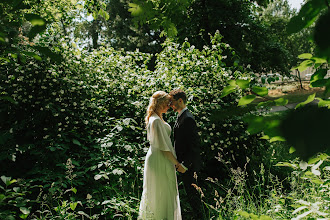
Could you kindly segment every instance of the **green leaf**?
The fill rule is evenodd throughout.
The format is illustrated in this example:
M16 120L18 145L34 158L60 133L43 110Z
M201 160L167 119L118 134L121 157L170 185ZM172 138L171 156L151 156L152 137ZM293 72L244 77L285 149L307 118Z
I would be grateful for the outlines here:
M237 211L238 214L243 217L248 218L250 217L250 214L245 211Z
M28 208L24 207L20 207L20 211L25 215L26 215L30 214L30 210Z
M10 181L11 177L1 176L1 179L5 184Z
M98 15L99 15L105 19L106 20L108 20L110 17L108 13L102 9L100 9L98 13Z
M314 22L322 9L326 7L326 5L323 0L313 0L306 2L301 8L298 14L298 15L291 18L287 26L287 32L290 34L298 32L304 28L308 27L309 26L314 23Z
M298 168L297 165L289 163L290 162L279 162L275 165L273 166L281 166L290 167L296 169Z
M298 104L295 108L296 109L301 107L313 101L315 98L316 93L313 94L309 96L308 96L307 100Z
M29 21L30 21L33 26L45 26L46 24L45 18L44 20L41 16L40 18L40 15L34 14L25 14L25 18Z
M273 106L274 104L274 102L270 100L271 101L261 102L257 105L257 107L266 106Z
M40 56L32 52L22 51L22 53L28 56L35 58L36 60L41 61L42 59Z
M274 100L276 106L282 106L288 104L288 99L283 98L279 98L279 99Z
M319 157L314 157L308 160L308 164L314 164L322 159Z
M33 26L28 34L28 36L31 40L32 39L39 33L43 32L46 28L46 20L39 16L40 15L32 14L26 14L25 17L28 21L30 21Z
M314 178L313 177L310 181L316 184L320 185L324 183L322 180Z
M248 125L248 129L247 129L251 134L255 134L260 132L263 131L265 135L269 136L271 139L271 137L280 136L279 127L281 121L276 117L278 116L268 117L261 116L247 115L249 116L245 116L243 119Z
M7 58L1 57L0 58L1 63L3 63L9 62L11 61ZM3 61L4 62L2 62L2 61Z
M297 32L301 30L302 28L303 30L304 24L302 20L300 16L299 18L298 14L297 16L293 16L290 20L287 26L287 33L292 34Z
M72 142L77 145L80 146L81 146L81 144L78 140L74 139L73 138Z
M330 108L330 100L324 100L320 98L315 98L318 100L319 100L318 106L321 107L326 107Z
M321 80L317 80L310 83L310 86L313 88L317 87L321 87L326 86L329 80L330 79L319 79Z
M22 219L26 219L28 216L28 214L21 214L18 216ZM8 219L7 217L6 219Z
M132 16L139 16L143 13L143 9L137 4L133 3L129 3L129 7L128 11L131 12Z
M295 152L296 150L294 147L290 147L289 152L291 154Z
M303 61L303 62L299 64L298 69L301 73L302 72L304 71L309 67L313 66L313 61L311 60L307 60Z
M267 77L267 81L268 83L275 82L275 78L273 77L269 77L268 79Z
M185 41L182 45L182 48L185 49L190 48L190 46L191 46L189 42Z
M268 89L266 87L262 87L254 86L252 89L252 91L259 95L260 96L264 96L268 95Z
M318 156L322 159L320 160L325 160L329 158L329 157L330 156L325 153L322 154Z
M38 34L42 32L46 29L46 25L42 26L33 26L28 34L29 39L33 39Z
M272 220L272 218L268 216L264 215L261 215L259 219L260 220Z
M174 37L176 36L178 32L176 27L174 23L170 23L170 24L166 26L166 31L169 37Z
M222 91L222 95L220 96L221 98L224 97L233 92L237 89L236 88L235 86L229 86L225 87Z
M301 54L297 57L300 59L311 59L312 58L312 54L308 53L305 53Z
M73 188L70 190L76 194L77 193L77 189L75 188Z
M321 14L315 25L314 30L314 41L317 46L316 54L320 55L319 56L327 58L329 61L330 55L330 40L329 42L330 36L329 26L330 20L330 12L328 9L326 12Z
M37 50L44 55L50 58L54 61L56 62L60 62L62 61L62 57L59 55L50 50L48 47L34 46L33 48ZM54 48L55 50L57 49L55 48Z
M238 105L239 106L243 106L248 104L252 102L256 97L255 95L248 95L243 97L239 100Z
M9 181L9 185L13 184L14 183L18 181L16 179L12 179L14 180Z
M1 176L1 180L4 182L6 186L8 186L17 181L15 179L11 180L11 177Z
M310 82L314 82L318 80L324 79L324 78L327 74L327 69L320 69L316 71L311 77Z
M259 138L260 139L269 140L271 138L267 135L265 135Z
M74 203L70 203L70 206L71 210L75 211L73 210L75 210L78 203L76 202Z
M0 98L0 99L9 101L10 102L17 105L19 103L15 101L12 97L8 96L3 96L1 97Z
M284 141L286 140L282 137L280 136L276 136L274 138L273 136L270 140L270 143L277 141Z
M244 80L238 79L237 81L236 79L236 84L243 90L249 87L250 80Z
M235 87L237 85L235 80L229 80L228 83L230 86L234 86Z
M327 60L323 58L317 57L312 57L311 60L313 60L315 64L322 64L327 62Z

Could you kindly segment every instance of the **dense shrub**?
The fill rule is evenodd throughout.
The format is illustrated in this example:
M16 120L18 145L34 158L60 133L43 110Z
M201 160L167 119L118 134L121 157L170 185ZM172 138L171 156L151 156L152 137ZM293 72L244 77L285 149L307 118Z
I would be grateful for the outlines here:
M35 184L43 185L42 191L32 190L31 198L39 196L38 204L50 212L43 216L53 217L72 213L72 218L82 215L94 216L96 219L99 215L135 217L141 192L142 164L148 146L144 124L145 107L152 93L158 90L169 91L174 88L180 87L188 93L189 108L197 118L203 153L204 168L199 178L202 189L211 189L215 186L204 180L209 177L218 179L226 186L232 184L230 176L231 169L245 169L250 175L260 163L268 160L267 155L262 153L269 147L268 142L259 140L259 135L250 135L241 119L243 114L229 115L223 113L235 110L240 94L236 92L221 99L221 90L231 79L251 77L251 73L239 66L226 67L223 61L226 57L221 55L224 50L231 51L230 46L221 42L221 35L216 33L212 40L212 47L199 50L187 42L181 45L168 41L163 45L164 49L156 58L155 71L147 70L151 55L138 52L115 51L111 48L102 48L92 52L80 51L65 41L59 42L59 50L63 60L59 63L47 58L41 61L30 59L20 64L14 59L1 67L2 74L1 89L6 99L1 99L2 124L1 129L1 173L6 176L29 179ZM175 118L174 112L169 112L166 116L168 122L173 125ZM31 212L38 216L38 205L34 204L31 208ZM227 194L225 190L218 190L220 194ZM13 170L8 166L13 164Z

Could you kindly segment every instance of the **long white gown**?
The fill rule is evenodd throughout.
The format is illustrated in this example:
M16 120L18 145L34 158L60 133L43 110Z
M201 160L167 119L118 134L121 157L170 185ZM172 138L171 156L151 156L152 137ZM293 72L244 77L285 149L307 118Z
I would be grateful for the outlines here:
M157 114L153 114L149 119L149 122L147 128L147 136L150 143L150 147L147 153L144 166L143 189L140 206L138 219L149 220L181 220L181 211L179 197L177 180L175 166L164 155L161 151L171 151L176 158L175 151L171 142L170 136L171 132L171 128L169 124L163 122Z

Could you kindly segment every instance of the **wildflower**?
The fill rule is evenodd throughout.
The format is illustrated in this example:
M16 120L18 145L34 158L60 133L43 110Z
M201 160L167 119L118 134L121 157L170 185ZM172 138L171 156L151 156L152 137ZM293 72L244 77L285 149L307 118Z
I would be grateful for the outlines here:
M86 199L89 200L92 198L92 195L88 194L87 193Z

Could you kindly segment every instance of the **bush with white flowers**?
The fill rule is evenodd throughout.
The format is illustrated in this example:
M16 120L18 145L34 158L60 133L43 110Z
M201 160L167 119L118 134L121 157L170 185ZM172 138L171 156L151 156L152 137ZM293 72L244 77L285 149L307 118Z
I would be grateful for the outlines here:
M76 197L83 201L87 195L91 196L86 202L94 201L93 212L105 215L121 214L135 216L141 191L143 162L148 146L144 122L145 111L150 97L157 90L169 91L175 88L182 88L188 94L188 107L196 117L200 134L204 167L199 178L202 186L207 187L207 183L203 183L207 177L222 179L224 184L229 184L228 167L242 167L249 162L249 158L258 164L266 158L262 153L268 145L266 141L260 141L258 135L249 135L239 113L233 116L227 113L235 110L240 94L235 92L221 99L222 90L229 80L251 76L251 73L241 66L227 67L223 61L228 58L222 55L224 51L232 51L229 45L221 42L221 35L217 32L212 38L213 46L198 50L187 41L182 46L166 40L163 51L157 55L153 72L147 68L151 59L151 54L145 54L138 51L133 52L119 51L106 47L90 52L79 50L64 41L58 43L63 59L60 63L47 59L40 61L29 59L25 62L19 63L14 59L0 67L2 71L0 92L5 98L1 100L0 155L1 171L17 177L24 177L44 186L45 193L74 187L78 190ZM74 176L69 180L66 176L66 163L68 159L72 160ZM171 111L166 116L167 121L173 125L176 115ZM131 202L132 206L118 205L118 199ZM14 173L5 165L14 163L17 169Z

